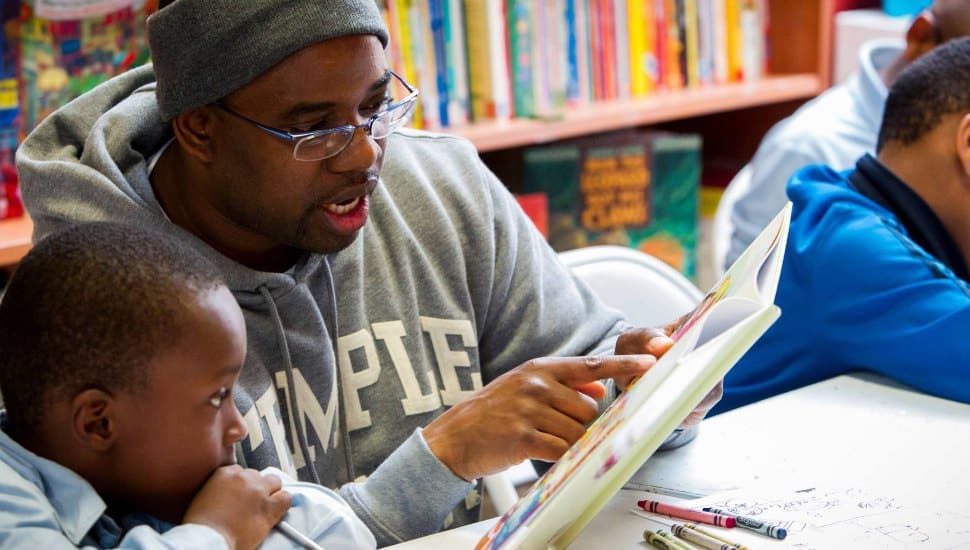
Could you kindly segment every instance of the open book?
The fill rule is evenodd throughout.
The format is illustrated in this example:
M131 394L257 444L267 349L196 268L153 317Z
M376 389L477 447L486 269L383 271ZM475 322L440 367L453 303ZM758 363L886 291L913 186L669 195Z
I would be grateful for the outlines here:
M786 244L791 208L789 203L738 259L695 309L685 317L673 334L674 344L647 373L642 376L612 403L564 455L495 525L478 543L477 550L493 550L565 548L717 383L779 316L781 311L773 304Z

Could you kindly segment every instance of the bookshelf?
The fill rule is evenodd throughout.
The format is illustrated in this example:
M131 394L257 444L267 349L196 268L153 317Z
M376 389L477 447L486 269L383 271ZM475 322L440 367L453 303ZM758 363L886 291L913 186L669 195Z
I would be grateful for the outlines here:
M488 158L489 153L624 128L694 121L692 129L704 136L724 129L720 122L711 123L704 117L743 110L752 130L759 133L755 140L743 140L756 144L769 126L827 88L831 83L832 29L836 0L766 0L770 16L767 34L769 57L767 74L760 80L703 87L673 92L661 92L642 98L592 103L583 107L570 109L555 119L516 119L501 121L486 121L442 130L467 138ZM730 152L730 156L740 158L754 154L749 144L744 150Z
M823 88L821 75L813 74L799 74L767 77L759 81L728 84L714 87L691 89L678 92L658 93L646 98L598 103L594 103L582 109L568 111L558 120L517 119L495 122L490 121L444 130L468 138L483 153L509 148L544 143L632 126L650 125L722 112L808 98L817 95Z
M829 86L831 71L832 32L834 11L848 0L766 0L770 15L767 33L769 59L766 75L760 80L703 87L674 92L661 92L642 98L597 102L578 108L569 109L556 119L515 119L498 122L488 121L447 128L441 131L462 136L473 142L491 168L514 190L517 185L516 156L526 146L632 127L652 126L699 134L704 138L704 167L711 163L741 165L752 155L763 133L775 122ZM28 217L0 221L0 268L13 266L29 250L32 226Z

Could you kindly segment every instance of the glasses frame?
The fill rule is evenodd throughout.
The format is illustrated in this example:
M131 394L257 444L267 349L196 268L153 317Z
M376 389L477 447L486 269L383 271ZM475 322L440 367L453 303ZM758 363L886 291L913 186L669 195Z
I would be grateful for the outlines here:
M407 110L400 120L404 120L417 101L419 91L412 86L401 76L395 72L387 71L402 84L409 94L399 101L389 104L386 108L373 115L364 123L357 125L344 125L315 131L295 133L261 123L231 108L220 100L213 103L213 105L228 113L253 125L263 131L283 140L294 143L293 156L295 160L306 162L312 162L334 157L343 152L352 141L358 129L364 129L367 136L376 139L384 139L395 131L403 122L394 127L386 136L374 137L372 133L373 125L382 117L393 111L402 108ZM313 159L303 159L297 157L297 151L301 143L328 135L342 132L346 132L349 137L343 145L336 151L325 156Z

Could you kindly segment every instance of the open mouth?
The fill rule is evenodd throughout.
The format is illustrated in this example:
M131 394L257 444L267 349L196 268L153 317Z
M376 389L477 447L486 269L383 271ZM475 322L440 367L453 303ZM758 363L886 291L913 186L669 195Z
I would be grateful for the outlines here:
M325 210L334 214L341 215L349 213L359 204L361 197L359 196L343 202L334 204L327 204L323 206Z

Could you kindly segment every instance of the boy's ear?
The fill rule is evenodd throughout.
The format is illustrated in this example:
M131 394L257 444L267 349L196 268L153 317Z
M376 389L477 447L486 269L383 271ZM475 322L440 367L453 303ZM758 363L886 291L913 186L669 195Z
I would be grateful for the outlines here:
M957 126L956 141L956 151L957 157L964 181L970 183L970 112L963 115L960 119ZM970 193L970 187L964 191Z
M172 121L172 127L181 148L189 155L204 163L208 163L211 159L212 147L212 140L214 119L211 106L203 106L178 115Z
M932 13L928 10L923 10L913 21L907 31L906 36L906 47L903 54L907 62L911 63L934 48L939 44L939 32L934 21Z
M94 452L103 452L109 450L113 444L117 436L116 404L111 394L103 390L91 388L80 392L72 401L73 419L73 434L81 443Z

